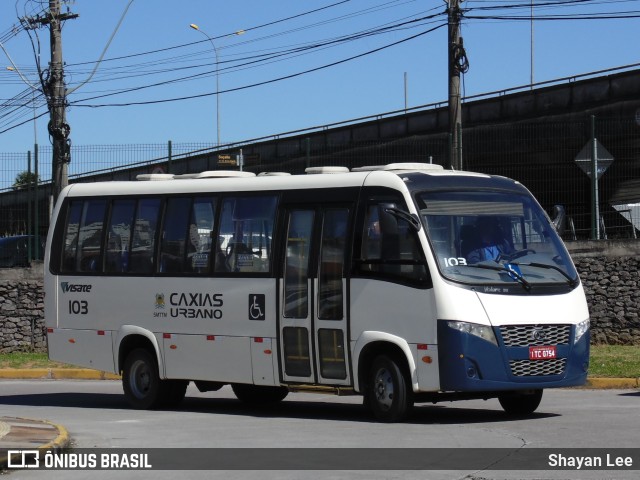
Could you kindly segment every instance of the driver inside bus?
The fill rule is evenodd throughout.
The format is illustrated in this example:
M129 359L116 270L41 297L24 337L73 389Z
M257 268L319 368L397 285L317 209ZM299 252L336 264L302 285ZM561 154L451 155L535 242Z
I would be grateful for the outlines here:
M513 251L513 249L503 233L498 221L496 217L487 217L483 216L478 218L476 222L476 230L478 237L478 242L475 249L471 250L467 256L467 260L469 264L477 263L482 261L495 260L502 255L507 255Z

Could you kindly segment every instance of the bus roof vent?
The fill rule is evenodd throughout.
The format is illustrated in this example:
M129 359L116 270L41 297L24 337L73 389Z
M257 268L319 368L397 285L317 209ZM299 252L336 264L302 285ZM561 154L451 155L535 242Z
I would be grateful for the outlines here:
M290 176L291 174L287 172L261 172L257 175L260 176Z
M350 170L353 172L363 172L372 171L383 170L385 166L383 165L373 165L369 166L355 167Z
M238 178L255 177L255 173L251 172L242 171L226 170L219 170L217 171L205 171L200 173L190 174L176 175L175 178L178 179L198 179L221 178Z
M358 167L351 169L355 172L378 171L430 171L443 170L442 165L434 164L411 162L407 162L405 163L395 163L384 165L377 165Z
M330 166L326 166L322 167L309 167L305 169L305 173L310 174L331 174L348 173L349 171L348 167Z
M136 176L136 180L141 181L159 181L170 180L174 179L175 176L172 174L163 174L155 173L153 174L140 174Z

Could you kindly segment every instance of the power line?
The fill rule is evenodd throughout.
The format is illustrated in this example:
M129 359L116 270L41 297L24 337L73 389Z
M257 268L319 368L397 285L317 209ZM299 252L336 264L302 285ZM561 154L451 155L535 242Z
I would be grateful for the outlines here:
M410 28L417 28L431 22L435 18L443 16L442 12L438 14L372 30L366 30L347 36L340 37L305 46L268 54L264 54L232 60L221 61L220 64L231 64L222 68L185 76L136 88L149 88L184 81L191 81L210 76L219 72L223 74L260 66L297 57L319 50L333 47L365 38L391 32L398 32ZM194 65L181 68L181 71L204 67L209 65ZM135 77L148 74L135 74L117 78L122 79ZM112 79L96 80L94 83L107 81ZM174 72L175 68L168 71Z
M335 7L342 4L350 2L352 0L343 0L326 6L311 10L256 26L242 29L243 32L251 31L263 28L290 20L298 18L327 9ZM151 50L128 55L104 59L103 62L107 62L131 58L165 52L208 42L208 40L201 40L154 50ZM237 34L237 31L216 36L210 38L213 40L224 38L231 37ZM69 64L68 67L83 65L94 64L94 61Z
M172 102L205 97L224 93L228 93L247 89L274 83L308 74L349 62L378 52L409 41L432 32L446 25L446 22L439 25L428 30L412 36L360 54L314 68L264 81L220 91L215 92L165 99L136 102L105 104L82 104L81 102L102 98L125 92L104 95L82 99L74 102L70 102L70 104L78 107L98 108L103 107L120 107L136 105L146 105Z

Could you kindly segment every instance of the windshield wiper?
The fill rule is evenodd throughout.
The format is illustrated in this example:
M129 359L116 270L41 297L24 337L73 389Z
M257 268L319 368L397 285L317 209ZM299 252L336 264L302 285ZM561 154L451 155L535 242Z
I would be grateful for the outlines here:
M565 271L558 267L554 265L544 264L542 263L533 262L529 263L515 263L515 265L524 266L529 266L554 270L558 272L567 279L568 285L572 287L577 286L578 280L570 277Z
M485 263L478 263L465 266L471 267L492 270L496 271L505 272L513 279L517 281L528 291L531 289L531 284L523 277L521 273L513 269L508 268L507 265L511 265L509 264L499 264L493 265ZM512 265L518 265L516 264L511 264Z

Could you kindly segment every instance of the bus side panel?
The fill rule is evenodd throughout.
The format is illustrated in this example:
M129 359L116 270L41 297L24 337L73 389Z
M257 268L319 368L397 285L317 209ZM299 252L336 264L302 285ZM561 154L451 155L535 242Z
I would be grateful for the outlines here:
M250 338L246 337L238 337L205 335L171 334L169 338L163 338L163 342L165 361L165 372L167 378L196 380L205 380L228 383L252 383L252 374Z
M274 373L274 363L273 340L270 338L257 337L252 339L251 344L251 356L253 371L253 383L257 385L264 385L271 386L276 385Z
M413 359L416 364L417 372L411 372L414 390L433 391L439 389L439 371L438 367L436 310L433 289L422 289L409 287L391 282L368 279L353 278L351 282L351 340L360 342L364 332L378 332L400 338L410 346ZM430 354L417 349L417 344L428 346ZM433 363L427 363L421 359L426 356L430 356ZM359 361L354 355L354 363Z
M438 359L438 345L430 344L410 344L411 351L414 357L416 367L418 383L419 386L418 391L438 391L440 388L440 383Z
M108 331L84 330L56 329L50 329L48 334L49 356L51 360L62 362L108 372L117 373L115 369L112 342L112 332Z

